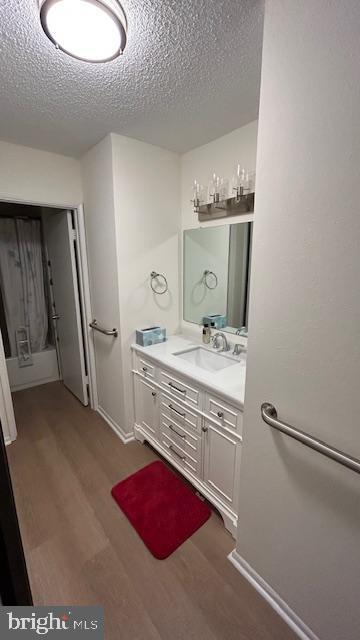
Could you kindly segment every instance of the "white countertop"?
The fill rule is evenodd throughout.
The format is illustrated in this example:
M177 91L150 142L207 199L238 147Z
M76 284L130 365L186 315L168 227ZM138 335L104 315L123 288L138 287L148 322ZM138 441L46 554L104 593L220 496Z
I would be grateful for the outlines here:
M220 394L230 402L234 403L242 409L244 405L244 399L246 368L246 352L243 352L236 360L235 364L218 371L208 371L185 360L173 354L181 351L193 347L202 346L212 352L215 350L207 345L191 340L179 335L169 336L166 342L145 347L135 344L132 345L132 349L155 361L156 363L179 373L200 384L209 390Z

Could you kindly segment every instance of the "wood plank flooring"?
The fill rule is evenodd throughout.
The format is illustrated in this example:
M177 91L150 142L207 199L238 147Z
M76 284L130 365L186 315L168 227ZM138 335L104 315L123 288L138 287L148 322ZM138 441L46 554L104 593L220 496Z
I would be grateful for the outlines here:
M234 548L234 541L224 528L220 518L215 512L207 523L166 560L160 561L153 558L112 499L109 491L115 483L158 457L154 451L135 442L124 446L98 414L82 406L59 382L18 392L13 395L19 439L7 449L33 597L36 604L101 604L105 607L106 640L295 640L294 634L228 561L226 556Z

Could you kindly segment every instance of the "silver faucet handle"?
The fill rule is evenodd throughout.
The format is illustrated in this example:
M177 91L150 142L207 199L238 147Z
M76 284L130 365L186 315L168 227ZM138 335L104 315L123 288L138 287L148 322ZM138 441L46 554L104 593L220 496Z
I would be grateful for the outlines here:
M240 336L241 337L248 337L248 334L247 327L243 326L242 327L236 330L236 335Z
M237 343L237 344L234 345L233 354L234 355L240 355L243 350L243 349L242 345L241 345Z

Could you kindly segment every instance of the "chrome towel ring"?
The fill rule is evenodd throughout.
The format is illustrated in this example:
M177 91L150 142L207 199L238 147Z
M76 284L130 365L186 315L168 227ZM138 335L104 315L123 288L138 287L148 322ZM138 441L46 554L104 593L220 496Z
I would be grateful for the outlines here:
M150 285L153 292L158 295L161 295L165 294L168 290L168 283L166 278L163 274L152 271L150 275ZM154 285L154 280L159 280L159 279L163 281L163 286L162 290L158 290Z
M209 289L215 289L218 285L218 278L216 274L212 271L208 270L205 270L203 274L203 279L205 286ZM215 284L214 282L214 286L210 286L208 281L208 277L211 276L214 278Z

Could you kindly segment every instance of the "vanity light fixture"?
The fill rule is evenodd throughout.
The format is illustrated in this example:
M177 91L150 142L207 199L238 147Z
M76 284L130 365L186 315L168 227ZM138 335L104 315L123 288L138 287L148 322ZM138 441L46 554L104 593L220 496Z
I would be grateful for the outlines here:
M77 59L84 61L97 63L110 61L122 54L126 45L127 33L127 20L119 0L40 0L40 18L43 30L49 39L55 44L56 48Z

